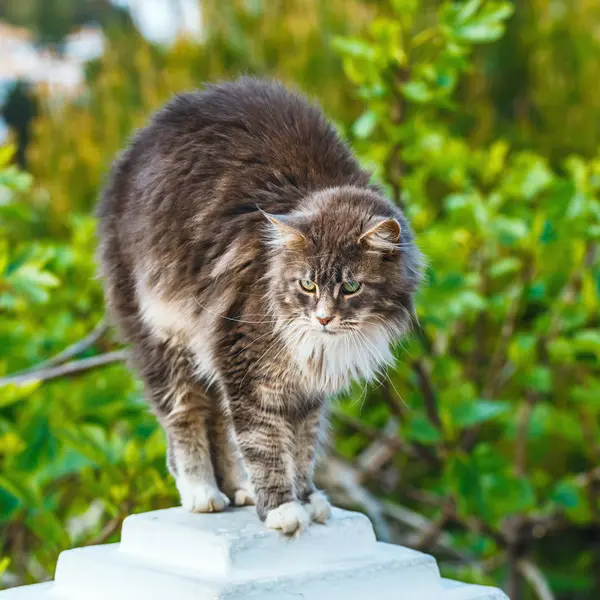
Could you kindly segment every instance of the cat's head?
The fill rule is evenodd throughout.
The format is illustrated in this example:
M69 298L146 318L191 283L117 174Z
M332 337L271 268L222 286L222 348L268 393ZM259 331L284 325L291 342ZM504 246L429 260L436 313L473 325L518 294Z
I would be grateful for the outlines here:
M272 252L270 279L270 295L274 311L289 333L289 340L321 337L325 340L344 336L357 342L366 334L370 340L376 334L387 337L390 342L409 328L413 313L413 296L420 280L420 255L415 244L412 231L402 212L372 189L341 187L323 191L309 197L296 212L283 215L265 214L268 225L268 239Z

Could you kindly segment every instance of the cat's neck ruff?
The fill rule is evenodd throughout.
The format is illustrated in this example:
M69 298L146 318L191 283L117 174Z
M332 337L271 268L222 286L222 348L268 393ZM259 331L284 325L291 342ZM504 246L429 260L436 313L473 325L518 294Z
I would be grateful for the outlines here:
M318 331L307 331L286 341L292 357L298 367L305 384L310 390L334 394L347 389L353 381L377 379L380 371L394 361L389 338L385 331L379 327L372 327L360 332L344 333L328 335Z

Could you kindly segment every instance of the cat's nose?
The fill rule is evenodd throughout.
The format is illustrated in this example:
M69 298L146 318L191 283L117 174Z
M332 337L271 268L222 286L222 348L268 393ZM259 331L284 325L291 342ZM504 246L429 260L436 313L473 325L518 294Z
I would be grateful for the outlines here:
M324 326L325 326L332 321L334 317L332 316L327 316L323 317L316 317L320 324Z

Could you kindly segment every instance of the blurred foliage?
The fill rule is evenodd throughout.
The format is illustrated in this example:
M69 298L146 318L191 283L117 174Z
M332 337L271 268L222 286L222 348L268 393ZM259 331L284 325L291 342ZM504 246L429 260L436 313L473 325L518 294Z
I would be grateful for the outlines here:
M596 152L600 131L600 100L594 89L600 73L600 37L597 32L600 19L600 4L595 0L580 0L573 2L566 0L530 0L515 3L515 14L508 24L507 34L502 39L479 54L476 63L478 70L470 79L464 98L469 100L471 111L470 120L476 127L477 140L510 136L522 147L534 147L554 161L565 159L572 152L593 156Z
M3 0L0 4L0 19L21 27L26 27L34 33L38 41L43 43L60 44L74 27L85 25L91 22L98 23L104 27L123 26L132 27L131 19L128 11L114 4L109 0Z
M2 149L0 164L0 375L32 368L89 334L103 315L101 292L94 278L94 221L90 215L106 166L134 128L174 92L241 72L273 74L318 96L363 161L410 216L427 259L427 280L418 300L420 329L398 348L398 363L378 385L360 386L334 408L333 460L349 469L362 494L320 475L336 499L380 519L368 496L385 516L389 538L436 554L446 575L506 587L514 600L542 598L532 571L547 579L557 599L594 600L600 593L600 263L596 254L600 230L600 160L596 154L597 103L593 91L598 56L594 2L520 2L514 17L511 3L492 0L438 1L433 0L246 2L204 2L207 31L202 45L181 39L171 49L157 48L129 35L113 37L104 57L89 69L86 95L37 119L28 159L37 183L10 165L10 151ZM6 584L35 581L51 575L58 552L65 547L115 539L123 515L176 503L173 482L166 476L163 436L140 397L140 389L121 363L42 381L0 387L0 566ZM87 346L77 357L101 356L117 347L109 331ZM404 517L412 510L430 520L418 528Z

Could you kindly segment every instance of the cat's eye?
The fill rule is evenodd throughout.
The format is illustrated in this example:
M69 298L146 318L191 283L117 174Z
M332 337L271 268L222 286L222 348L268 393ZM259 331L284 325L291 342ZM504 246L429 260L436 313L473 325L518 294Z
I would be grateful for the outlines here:
M351 295L356 293L360 290L361 286L359 282L351 280L352 281L346 281L341 284L341 290L344 295Z
M300 279L299 282L300 287L306 292L310 293L314 293L315 292L317 287L316 285L313 281L305 279Z

